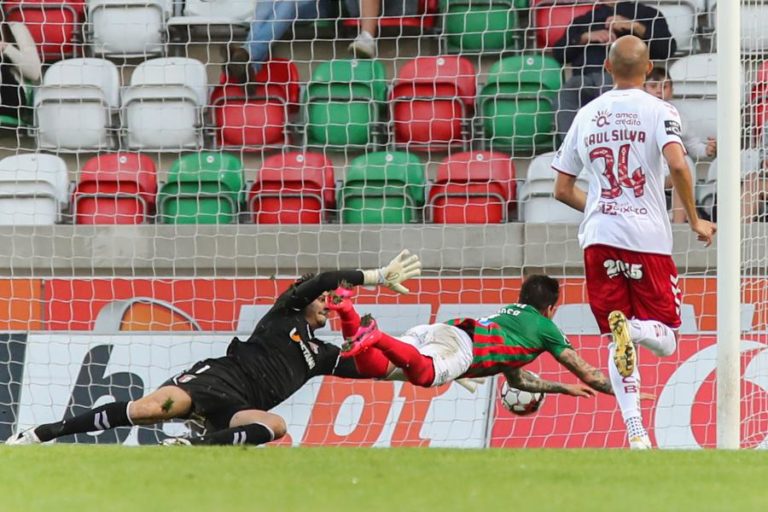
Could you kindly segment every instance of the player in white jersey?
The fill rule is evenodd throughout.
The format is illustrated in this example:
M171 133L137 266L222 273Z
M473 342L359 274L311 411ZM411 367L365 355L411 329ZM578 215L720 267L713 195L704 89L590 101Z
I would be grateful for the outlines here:
M694 202L691 173L686 164L680 117L674 106L644 92L643 84L652 67L645 42L634 36L623 36L612 44L604 67L613 76L615 87L580 110L552 164L557 173L555 195L558 200L585 213L579 232L579 243L584 250L585 270L590 305L603 334L612 334L609 374L626 424L631 448L650 448L650 441L643 425L639 405L639 377L634 344L644 346L659 356L669 356L676 350L680 315L681 293L677 285L677 270L671 257L672 235L664 196L665 160L674 186L679 193L690 227L709 246L716 230L715 225L698 217ZM583 167L589 172L589 190L586 194L574 184Z

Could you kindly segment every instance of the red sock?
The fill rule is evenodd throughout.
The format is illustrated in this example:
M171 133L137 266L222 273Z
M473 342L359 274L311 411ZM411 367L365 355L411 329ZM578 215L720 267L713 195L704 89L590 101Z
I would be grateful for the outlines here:
M362 376L370 378L384 378L388 375L390 362L381 350L374 347L370 347L353 357L355 365L358 371Z
M424 387L430 387L434 381L435 377L435 372L432 358L421 354L416 347L401 341L382 332L376 345L396 367L401 368L408 379L412 384Z
M350 308L348 311L344 310L339 311L339 314L341 322L342 334L346 339L354 336L360 326L360 316L354 308Z

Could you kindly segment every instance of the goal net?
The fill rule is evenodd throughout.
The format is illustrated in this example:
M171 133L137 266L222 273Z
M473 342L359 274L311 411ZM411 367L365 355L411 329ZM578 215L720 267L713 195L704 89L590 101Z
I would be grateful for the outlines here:
M613 2L550 0L383 0L383 16L359 19L378 9L370 0L272 2L248 0L127 0L121 3L48 0L33 3L5 1L3 39L19 51L3 53L0 124L0 263L7 273L0 281L0 440L18 429L65 418L111 400L135 400L200 359L223 355L232 336L247 337L279 293L301 274L333 268L378 268L406 247L423 258L424 278L407 283L412 293L403 297L383 290L360 290L355 300L359 311L373 313L383 330L398 335L411 326L463 316L484 317L517 299L523 276L543 271L561 279L561 305L554 319L586 361L606 371L608 352L588 305L581 252L576 237L581 214L554 200L551 161L566 126L578 105L610 87L599 67L603 36L614 38L624 17L652 44L654 94L664 95L681 112L701 216L717 218L716 173L716 125L717 54L715 0L648 0L644 11L618 12L613 25L589 16ZM625 427L612 396L580 399L548 394L537 413L522 417L504 410L499 399L500 379L488 379L472 392L457 384L424 390L404 383L315 378L274 411L286 418L289 432L281 445L509 447L625 447ZM695 242L670 191L669 200L683 301L678 353L662 360L640 351L641 390L657 397L641 407L655 447L694 448L715 446L716 252ZM763 61L768 28L768 5L743 1L743 245L742 291L743 447L763 446L768 424L768 383L765 188L763 169L768 68ZM149 444L187 431L182 422L75 436L71 442ZM546 353L528 367L545 379L576 381ZM340 326L335 318L316 336L339 344Z

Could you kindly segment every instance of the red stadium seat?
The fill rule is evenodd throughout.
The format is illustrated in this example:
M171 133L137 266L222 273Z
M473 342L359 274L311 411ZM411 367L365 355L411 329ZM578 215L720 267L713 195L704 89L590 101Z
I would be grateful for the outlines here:
M414 28L422 31L434 29L436 21L436 15L439 11L439 0L418 0L419 4L419 15L415 16L380 16L378 19L378 25L381 29ZM358 27L359 23L359 18L345 18L342 22L343 26L350 27Z
M157 188L157 180L155 164L148 156L135 153L110 153L97 156L87 161L82 169L73 197L75 224L139 224L145 222L148 216L154 213Z
M84 18L85 0L6 0L3 5L6 22L22 22L26 25L37 45L38 52L43 61L50 62L77 55L78 51L74 43L80 32L80 24Z
M249 192L249 206L256 224L317 224L322 222L328 211L336 208L334 168L332 163L325 155L318 153L289 152L284 154L275 154L265 159Z
M533 2L533 21L536 32L537 48L549 48L564 36L573 19L589 12L594 9L594 2L587 3L571 0L539 0Z
M447 157L438 168L436 180L430 190L428 208L433 222L438 223L480 224L506 222L509 206L513 206L516 198L515 165L509 155L496 152L465 152Z
M419 57L405 64L394 81L391 98L392 102L392 118L395 144L406 144L411 150L447 147L465 142L469 136L468 122L472 117L476 93L476 72L472 62L459 56L441 56Z
M211 100L219 145L225 147L231 146L248 149L254 149L285 144L288 139L287 121L289 113L298 109L299 91L299 75L295 64L284 59L275 59L263 65L258 74L252 78L254 83L249 86L250 94L246 93L245 86L230 83L226 74L222 74L219 86L214 90Z

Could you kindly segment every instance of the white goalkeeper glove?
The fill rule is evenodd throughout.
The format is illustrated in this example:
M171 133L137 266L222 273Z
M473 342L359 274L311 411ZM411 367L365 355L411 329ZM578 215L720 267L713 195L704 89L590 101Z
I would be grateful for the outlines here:
M401 283L413 277L418 277L421 273L421 263L417 255L412 255L406 248L387 265L379 269L367 270L363 270L364 278L364 285L382 285L395 291L402 294L409 294L409 289L401 285Z

